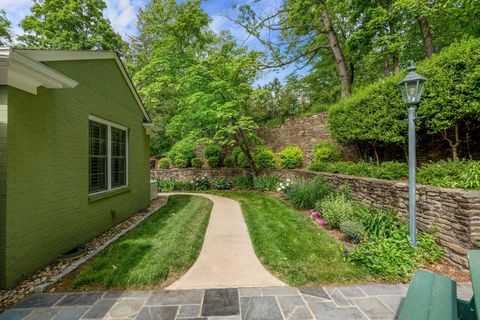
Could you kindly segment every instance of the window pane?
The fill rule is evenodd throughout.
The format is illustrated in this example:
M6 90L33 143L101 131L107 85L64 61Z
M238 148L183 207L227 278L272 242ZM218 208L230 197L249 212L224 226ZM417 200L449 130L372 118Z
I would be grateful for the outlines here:
M93 121L89 121L89 193L94 193L108 189L107 182L107 126Z
M112 127L111 128L111 178L112 188L118 187L126 185L126 131Z

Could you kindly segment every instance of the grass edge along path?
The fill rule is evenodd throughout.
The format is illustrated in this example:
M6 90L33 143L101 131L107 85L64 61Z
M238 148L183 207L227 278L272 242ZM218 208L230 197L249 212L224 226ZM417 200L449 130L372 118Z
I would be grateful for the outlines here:
M242 210L256 254L265 267L291 286L310 286L334 284L345 284L372 281L371 277L365 268L349 262L344 262L341 249L341 243L313 223L304 215L278 198L262 194L250 192L213 191L209 193L234 199L240 203Z
M211 201L203 197L187 195L170 195L166 205L95 257L85 265L68 281L72 289L83 290L131 289L162 288L176 280L194 264L201 250L213 205Z

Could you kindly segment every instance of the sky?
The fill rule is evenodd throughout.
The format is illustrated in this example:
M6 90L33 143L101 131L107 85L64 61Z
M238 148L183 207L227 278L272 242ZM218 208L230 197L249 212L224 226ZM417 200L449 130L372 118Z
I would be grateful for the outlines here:
M212 19L210 26L211 29L218 33L223 30L229 30L232 34L240 43L244 43L252 49L263 50L263 47L252 37L248 37L248 34L240 27L226 17L234 18L237 10L233 7L248 3L258 12L268 13L275 9L279 4L281 0L204 0L201 7L209 14ZM136 35L138 31L136 27L136 17L138 9L145 6L149 0L105 0L107 7L104 12L105 16L110 20L114 29L126 40L128 35ZM33 2L32 0L0 0L0 8L5 10L8 18L12 23L12 31L14 35L18 35L22 33L21 28L17 25L25 16L29 14L29 10ZM256 85L262 85L271 81L276 77L282 80L296 68L293 65L281 70L265 72L263 76L256 82Z

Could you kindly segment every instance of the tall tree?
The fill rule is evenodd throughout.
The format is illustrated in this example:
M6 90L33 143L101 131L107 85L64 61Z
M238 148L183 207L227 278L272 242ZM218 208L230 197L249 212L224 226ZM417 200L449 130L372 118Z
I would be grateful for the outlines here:
M7 19L6 14L4 10L0 10L0 46L8 45L11 41L11 33L10 35L11 22Z
M339 28L338 20L342 20L340 9L345 7L345 1L315 0L288 0L283 2L283 7L267 16L262 16L247 5L240 7L240 14L236 22L247 30L250 34L254 36L270 50L272 61L267 67L281 67L289 64L301 62L308 64L323 55L331 55L334 62L339 80L341 97L345 98L350 95L353 78L353 72L352 67L344 49L344 31Z
M204 56L207 44L214 41L214 35L208 28L210 17L201 9L199 0L191 0L180 2L173 0L153 0L143 9L139 11L138 18L139 35L133 38L128 57L127 64L134 75L133 79L146 106L160 129L152 140L152 153L158 155L165 154L178 139L174 136L167 136L166 129L168 124L174 116L181 112L183 107L182 102L185 95L181 82L187 69L198 63L200 57Z
M25 33L17 39L27 47L57 49L82 49L123 50L124 44L119 34L114 31L109 20L103 16L103 11L106 7L104 0L34 0L34 4L31 8L31 14L23 19L20 24Z

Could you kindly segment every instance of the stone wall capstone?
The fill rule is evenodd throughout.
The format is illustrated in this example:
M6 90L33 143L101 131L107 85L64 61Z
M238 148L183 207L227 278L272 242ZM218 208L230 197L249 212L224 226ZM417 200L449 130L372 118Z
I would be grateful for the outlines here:
M453 265L462 270L468 271L468 264L466 256L468 249L480 248L480 191L444 188L422 185L417 185L417 224L419 229L425 231L433 229L437 235L439 242L446 250L446 257ZM352 198L382 209L393 209L398 211L404 218L408 220L408 184L404 181L395 181L327 173L320 173L301 170L275 170L264 171L268 174L276 174L283 179L313 178L322 174L336 189L347 183L350 187ZM222 168L210 169L159 169L150 171L153 179L167 179L171 177L181 181L190 181L197 177L206 176L211 179L231 178L235 176L247 174L247 170Z

